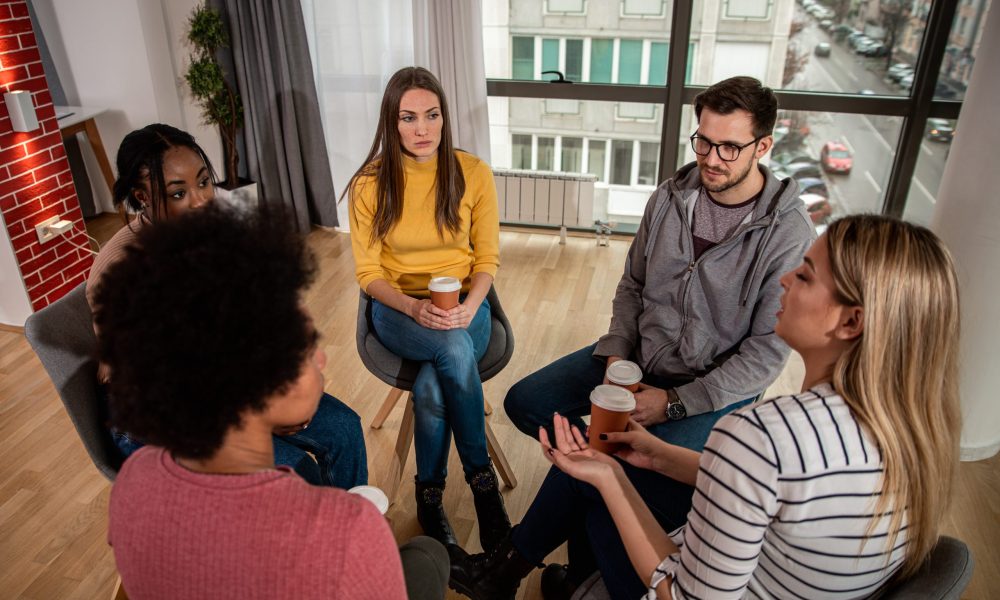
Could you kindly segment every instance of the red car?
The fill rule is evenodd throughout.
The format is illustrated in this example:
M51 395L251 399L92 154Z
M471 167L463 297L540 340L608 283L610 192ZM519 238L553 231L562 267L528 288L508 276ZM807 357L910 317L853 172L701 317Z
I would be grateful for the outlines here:
M847 174L851 171L853 164L853 159L850 151L843 143L831 141L826 143L822 148L820 154L820 162L824 170L828 173L838 173Z

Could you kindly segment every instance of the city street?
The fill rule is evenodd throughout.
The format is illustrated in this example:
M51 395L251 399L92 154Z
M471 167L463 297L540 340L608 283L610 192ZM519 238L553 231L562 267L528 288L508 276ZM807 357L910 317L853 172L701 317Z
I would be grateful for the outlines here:
M846 213L880 211L883 200L883 192L892 163L902 121L900 117L893 117L830 113L804 113L810 131L802 146L811 156L818 157L820 148L828 141L841 141L854 155L853 169L849 174L835 174L827 176L834 216ZM806 23L806 27L791 39L799 48L809 53L809 61L788 88L849 94L868 89L879 95L900 95L906 92L883 78L886 58L869 58L855 54L846 41L835 42L832 36L818 27L816 20L796 6L796 19ZM925 139L921 141L921 153L917 163L906 209L906 219L928 224L934 211L935 198L949 147L948 143L937 142ZM831 45L830 57L818 57L813 50L820 41Z

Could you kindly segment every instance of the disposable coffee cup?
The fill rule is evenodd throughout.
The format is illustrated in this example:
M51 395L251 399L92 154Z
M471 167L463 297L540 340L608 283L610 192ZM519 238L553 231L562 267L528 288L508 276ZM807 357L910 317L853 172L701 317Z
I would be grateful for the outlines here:
M636 405L632 391L616 385L597 385L589 396L592 402L589 435L589 446L607 454L613 454L620 445L599 439L602 433L622 432L626 430L629 417Z
M612 384L625 388L634 393L639 390L639 384L642 378L642 372L640 368L636 363L626 360L619 360L612 363L607 367L606 374L608 381Z
M437 307L444 310L448 310L455 307L459 304L459 295L461 288L461 283L456 277L435 277L430 280L429 287L430 295L432 303Z
M349 489L348 493L356 494L368 500L374 504L381 514L385 514L389 506L389 500L385 493L377 487L368 485L361 485Z

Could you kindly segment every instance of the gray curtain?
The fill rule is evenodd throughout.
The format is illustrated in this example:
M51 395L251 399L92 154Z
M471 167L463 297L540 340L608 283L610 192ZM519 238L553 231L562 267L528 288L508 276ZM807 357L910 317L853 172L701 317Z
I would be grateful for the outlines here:
M296 1L244 0L213 0L212 4L221 9L230 29L232 58L236 82L244 104L245 120L240 164L245 164L250 178L258 182L260 199L269 203L282 203L285 210L293 215L301 231L308 231L311 224L332 227L338 225L335 191L333 185L300 3Z

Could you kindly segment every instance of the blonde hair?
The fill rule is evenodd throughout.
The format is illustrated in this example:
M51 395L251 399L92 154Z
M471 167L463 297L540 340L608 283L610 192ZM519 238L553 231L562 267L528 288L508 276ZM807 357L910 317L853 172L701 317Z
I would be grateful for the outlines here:
M960 420L957 373L960 318L957 280L952 259L942 242L928 229L886 216L860 215L840 219L829 226L826 233L832 271L840 303L864 308L864 329L851 348L837 360L832 384L879 446L883 462L882 493L876 501L874 514L889 518L888 548L894 548L904 517L907 521L905 558L898 575L903 578L917 570L937 541L939 524L948 506L958 455ZM874 518L868 530L870 536L881 518Z

